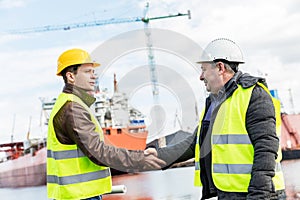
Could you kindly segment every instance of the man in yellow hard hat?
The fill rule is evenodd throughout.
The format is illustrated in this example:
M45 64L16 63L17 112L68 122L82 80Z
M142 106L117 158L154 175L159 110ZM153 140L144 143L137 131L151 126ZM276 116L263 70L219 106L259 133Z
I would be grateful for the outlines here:
M62 92L57 99L51 113L48 126L47 150L47 190L48 198L57 199L82 199L97 200L102 199L102 194L111 193L112 182L111 178L110 167L127 171L140 171L152 169L160 169L165 162L152 155L144 155L144 151L132 151L107 145L104 143L102 130L98 122L89 107L94 103L95 99L92 95L96 81L95 68L100 65L92 60L88 52L81 49L70 49L61 54L58 59L57 70L57 75L63 77L65 84Z

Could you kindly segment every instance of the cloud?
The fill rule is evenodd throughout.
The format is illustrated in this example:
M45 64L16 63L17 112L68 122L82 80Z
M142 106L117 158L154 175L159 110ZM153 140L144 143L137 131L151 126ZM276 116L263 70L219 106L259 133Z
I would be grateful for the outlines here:
M17 7L22 7L26 5L26 1L24 0L0 0L0 9L7 9Z

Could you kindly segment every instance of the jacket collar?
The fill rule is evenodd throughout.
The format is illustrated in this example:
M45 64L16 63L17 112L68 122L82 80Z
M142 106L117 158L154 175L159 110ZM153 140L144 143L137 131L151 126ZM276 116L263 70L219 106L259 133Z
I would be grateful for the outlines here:
M237 78L236 82L244 88L248 88L256 84L258 83L256 82L259 82L263 84L267 87L267 84L265 79L261 77L258 77L252 76L247 73L242 74L241 72L241 75Z
M78 87L68 83L64 85L63 91L64 93L73 94L79 97L86 105L90 107L95 101L97 99L87 93L86 91Z
M240 85L244 88L248 88L254 85L258 82L260 82L266 85L267 86L265 79L260 77L256 77L252 76L247 73L243 73L240 71L239 71L234 74L234 75L220 90L217 95L210 94L210 100L214 101L215 100L223 102L221 101L223 101L232 95L234 91L238 88L238 85Z

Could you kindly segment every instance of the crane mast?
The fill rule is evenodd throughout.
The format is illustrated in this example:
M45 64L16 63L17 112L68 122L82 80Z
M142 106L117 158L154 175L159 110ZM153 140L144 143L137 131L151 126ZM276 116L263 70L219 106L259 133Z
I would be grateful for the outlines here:
M161 128L158 124L162 124L159 121L161 116L159 116L160 110L161 109L159 99L159 91L157 73L155 60L154 56L153 45L151 34L151 30L149 22L152 20L164 19L167 18L183 16L187 16L191 19L190 12L188 10L187 14L183 14L179 13L176 15L163 16L150 18L148 16L149 7L149 3L147 3L144 12L144 17L142 21L144 22L144 30L146 37L146 41L148 53L148 62L150 74L151 85L152 89L153 101L153 105L152 109L153 109L154 116L150 116L152 117L152 122L151 127L153 127L155 132L159 135ZM166 146L166 139L164 136L158 138L158 147L162 147Z
M149 22L152 20L164 19L167 18L183 16L188 16L189 20L191 18L190 11L187 12L187 14L183 14L179 13L176 15L162 16L149 18L148 15L149 7L149 3L147 3L144 12L144 17L142 21L144 22L144 30L146 37L146 41L148 53L148 62L150 74L151 85L152 89L153 101L153 105L152 109L153 109L154 116L150 116L152 117L152 122L151 126L153 127L155 132L158 132L158 136L162 127L157 127L162 123L157 122L159 121L161 116L158 116L161 108L159 104L159 91L157 73L155 60L154 56L153 45L151 34L151 30ZM166 139L164 136L158 138L158 147L162 147L166 146Z
M160 122L159 109L161 108L159 104L159 90L157 78L157 73L155 59L154 60L153 44L151 34L151 28L149 28L150 24L149 25L150 20L148 20L149 3L147 3L144 12L144 30L146 37L146 42L148 54L148 65L150 73L150 78L152 90L153 101L153 105L151 108L151 110L154 116L151 116L152 120L151 126L149 126L149 133L152 134L154 133L161 137L158 138L158 147L162 147L166 146L166 138L162 136L160 136L160 130L164 127L159 127L160 125L159 120Z
M149 24L150 20L148 20L148 17L149 3L147 3L144 13L144 30L146 37L146 41L148 53L148 61L150 72L150 77L152 85L152 90L153 100L155 105L159 103L159 91L157 77L156 66L154 56L153 48L153 44L151 36L151 29L149 28Z

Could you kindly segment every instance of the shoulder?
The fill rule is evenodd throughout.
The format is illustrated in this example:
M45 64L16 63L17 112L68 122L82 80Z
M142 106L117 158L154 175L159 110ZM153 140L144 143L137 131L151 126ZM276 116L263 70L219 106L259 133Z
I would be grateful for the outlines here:
M257 83L252 92L252 93L249 104L248 111L248 115L254 117L252 118L256 118L260 116L262 117L262 116L266 117L267 116L273 116L275 112L273 102L271 97L269 93L263 88L259 85Z
M248 88L253 86L256 85L258 84L256 83L261 83L267 87L267 84L265 79L261 77L256 77L249 74L247 73L243 73L245 74L242 74L238 77L237 82L240 85L244 88Z
M78 103L74 101L67 101L63 107L62 109L64 109L66 111L83 110L86 110L83 106Z
M74 119L74 118L78 119L82 118L83 119L90 119L90 112L81 105L78 103L73 101L69 101L64 104L64 105L60 110L58 114L60 115L60 119L62 117L66 119Z
M267 90L266 92L267 88L263 88L260 84L256 84L253 90L253 94L256 95L254 94L258 95L267 96L271 98L271 97L268 91Z

